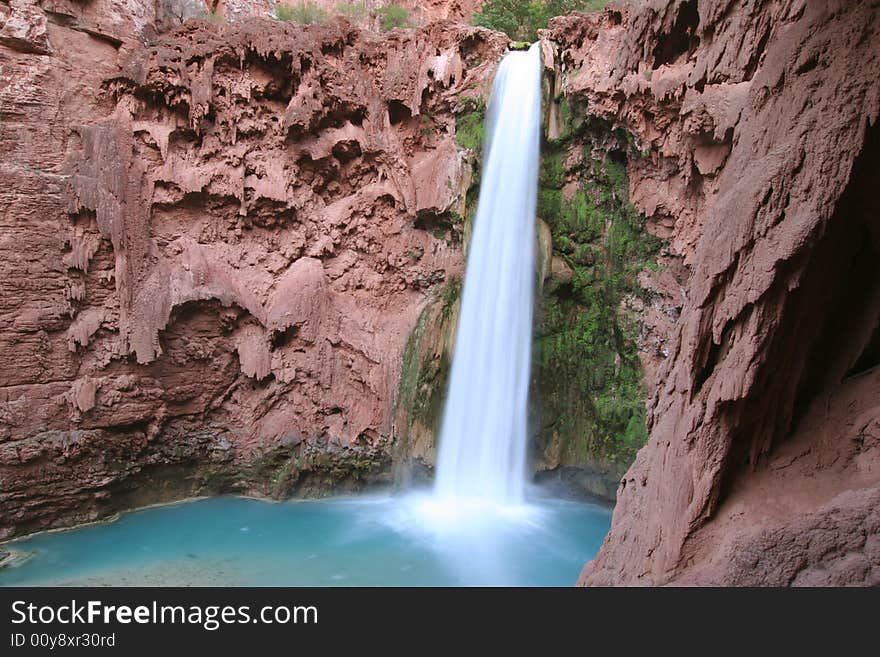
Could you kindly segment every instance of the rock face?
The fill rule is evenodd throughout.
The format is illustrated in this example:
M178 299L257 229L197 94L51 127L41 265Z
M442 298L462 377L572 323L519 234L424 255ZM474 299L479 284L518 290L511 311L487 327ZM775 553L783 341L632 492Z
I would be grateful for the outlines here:
M261 19L225 23L193 21L157 37L157 15L111 0L77 2L0 2L0 67L2 211L2 369L0 379L0 537L102 517L120 508L204 492L239 491L278 496L350 486L387 476L395 433L392 415L406 342L423 308L447 279L462 272L462 254L456 225L472 175L469 160L456 144L453 113L460 93L481 94L507 44L502 34L446 23L378 37L340 21L309 27Z
M634 3L597 15L556 18L545 35L565 95L587 101L591 112L631 131L646 156L629 164L631 197L687 268L681 317L666 339L668 357L656 360L656 388L648 407L649 442L621 482L612 529L599 555L582 572L580 584L880 584L880 395L880 349L880 209L875 191L880 180L880 3L779 1L767 3L673 1Z

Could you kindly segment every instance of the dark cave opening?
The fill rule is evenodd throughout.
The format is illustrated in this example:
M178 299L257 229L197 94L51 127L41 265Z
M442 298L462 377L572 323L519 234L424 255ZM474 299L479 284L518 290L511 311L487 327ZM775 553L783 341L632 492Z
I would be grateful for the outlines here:
M880 123L867 128L863 149L855 161L850 181L840 199L820 245L811 273L816 286L825 288L821 294L803 299L815 307L818 328L805 362L804 374L799 385L793 413L793 424L797 423L817 396L834 389L846 378L867 370L878 364L878 325L880 318L880 205L876 192L880 185Z
M863 148L854 161L851 176L830 218L812 236L813 247L786 264L777 276L778 284L773 303L782 306L778 325L771 314L764 320L768 334L764 364L756 377L752 395L731 411L729 421L735 428L715 502L726 497L739 473L756 467L761 456L771 450L773 445L793 435L815 403L824 403L843 382L880 364L880 205L876 192L880 185L880 125L867 126ZM789 289L790 278L801 267L805 268L795 288Z
M672 64L682 55L692 52L696 49L700 41L697 35L700 19L696 0L689 0L681 5L672 28L668 33L660 35L653 51L653 67L654 71L663 65Z
M851 369L848 371L844 380L866 373L871 370L880 365L880 318L872 336L861 355Z
M396 100L390 100L388 103L388 114L391 125L396 125L411 118L412 114L410 110L403 102Z
M333 146L332 151L333 155L343 164L344 164L362 155L362 150L360 144L355 140L345 140L339 142Z
M287 346L299 332L299 325L291 325L282 330L276 330L271 333L270 338L271 349L274 350Z

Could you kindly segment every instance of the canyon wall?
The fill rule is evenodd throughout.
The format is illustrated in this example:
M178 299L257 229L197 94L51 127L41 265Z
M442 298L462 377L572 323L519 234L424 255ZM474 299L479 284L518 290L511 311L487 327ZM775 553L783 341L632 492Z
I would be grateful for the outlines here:
M855 2L655 0L617 4L602 14L556 18L544 34L545 59L562 99L586 107L586 113L632 133L639 156L628 159L631 201L648 216L648 228L668 241L668 253L682 265L673 281L661 271L646 277L645 286L656 293L657 308L680 306L680 319L672 324L657 316L654 346L642 354L649 377L648 442L620 483L612 528L597 558L584 568L580 584L838 585L880 583L880 349L880 213L876 193L880 172L880 2Z
M508 39L498 33L448 23L378 35L337 20L309 27L259 18L231 22L193 20L162 34L158 26L175 23L158 4L94 0L0 1L0 142L2 146L2 305L0 405L0 537L104 517L119 509L201 493L240 492L276 497L356 487L389 478L396 428L393 415L406 343L422 311L462 269L461 217L472 175L471 156L455 142L455 117L461 96L483 96Z

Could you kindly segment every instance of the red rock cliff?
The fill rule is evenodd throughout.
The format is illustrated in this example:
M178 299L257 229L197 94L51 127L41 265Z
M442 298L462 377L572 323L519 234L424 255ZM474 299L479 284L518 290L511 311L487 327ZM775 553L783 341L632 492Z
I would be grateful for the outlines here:
M101 517L119 508L198 493L227 490L277 496L351 485L387 474L394 432L392 412L406 339L436 287L463 266L453 218L461 209L471 176L470 162L455 142L453 110L462 91L479 96L507 42L501 34L445 23L380 37L339 22L310 27L255 18L228 24L195 21L157 37L154 4L145 2L140 14L113 0L0 1L0 74L2 210L0 333L0 537Z
M880 325L880 212L876 192L880 179L880 2L749 2L677 0L625 4L599 15L555 19L545 37L562 93L588 103L589 111L633 132L645 157L630 162L631 196L688 267L681 318L669 335L668 357L657 362L656 388L649 403L650 440L620 484L612 529L598 557L583 569L581 584L880 584Z

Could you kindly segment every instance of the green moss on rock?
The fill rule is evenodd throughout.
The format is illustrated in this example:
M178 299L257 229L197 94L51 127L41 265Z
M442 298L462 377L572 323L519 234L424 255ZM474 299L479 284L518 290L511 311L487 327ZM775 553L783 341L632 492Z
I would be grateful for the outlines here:
M480 99L468 97L462 97L461 102L462 110L456 117L456 138L459 145L476 153L480 153L485 136L485 121L486 107L484 102Z
M425 307L409 337L404 353L401 376L395 411L396 416L401 414L408 427L417 422L431 430L438 428L450 365L450 355L445 347L454 324L462 287L461 277L452 277L436 292L432 301Z
M403 357L400 382L396 403L397 409L402 409L408 417L415 404L415 398L421 367L422 340L430 310L430 305L422 311L416 324L408 338Z
M545 463L553 465L579 465L600 461L628 465L646 439L644 394L637 342L640 320L626 309L626 298L644 295L638 281L638 273L653 264L662 242L645 230L645 219L628 201L628 185L624 156L631 144L598 120L580 122L578 133L545 145L541 168L538 215L550 226L554 255L563 259L573 272L570 280L549 281L536 316L533 379L533 396L539 410L538 450ZM591 142L607 144L610 138L620 149L599 151ZM589 144L578 154L575 147L580 141Z

